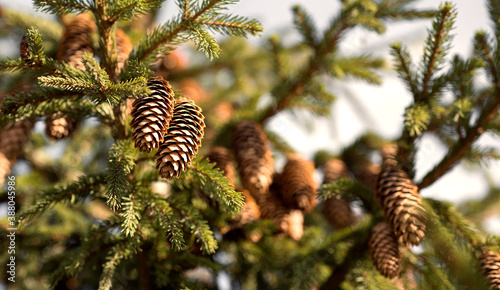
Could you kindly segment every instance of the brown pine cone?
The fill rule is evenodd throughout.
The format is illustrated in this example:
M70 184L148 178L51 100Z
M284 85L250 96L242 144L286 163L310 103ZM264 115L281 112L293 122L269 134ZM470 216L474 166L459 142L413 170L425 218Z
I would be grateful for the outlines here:
M174 176L179 177L181 172L186 170L192 159L197 153L203 137L204 127L204 117L201 112L201 108L195 105L193 101L182 99L176 102L174 109L173 117L166 135L156 154L157 160L156 168L159 169L160 176L168 179Z
M277 233L281 233L291 237L295 240L300 240L303 234L303 213L299 210L291 210L285 206L284 202L278 194L279 188L278 184L273 183L269 191L260 195L260 197L257 201L260 208L261 217L273 220L275 224Z
M10 123L0 131L0 152L13 163L15 162L15 160L23 155L24 148L27 142L29 141L34 124L31 120L23 120L15 123Z
M357 218L354 214L350 206L349 202L342 198L338 195L334 195L324 201L323 213L332 226L339 229L351 226L357 222ZM346 164L342 160L334 158L327 161L324 166L324 175L323 184L328 184L342 177L348 177L348 170Z
M70 135L79 125L79 121L73 120L65 114L54 114L51 116L46 118L45 121L46 125L45 132L48 137L53 140L58 140L66 137Z
M355 175L356 179L363 183L373 190L376 190L378 175L380 174L381 168L380 166L373 163L366 163L359 172L356 172Z
M6 179L10 172L11 168L11 166L16 162L8 159L1 151L0 154L0 187L3 186L4 183Z
M83 54L88 52L93 53L92 41L90 34L98 30L90 13L76 15L69 24L65 26L64 34L60 41L57 52L56 59L60 61L67 61L72 66L80 70L85 70L82 60ZM57 140L69 136L78 126L79 122L75 120L71 120L68 116L60 114L54 114L46 119L46 133L49 138Z
M386 218L391 226L400 243L408 245L419 245L425 235L426 225L426 221L425 210L422 204L421 197L418 192L418 187L412 183L407 174L403 171L391 165L388 165L383 167L378 179L377 184L376 197L380 206L383 210Z
M69 24L65 28L64 34L60 41L56 58L61 61L68 61L70 65L80 70L84 70L85 68L82 62L82 57L85 52L93 53L92 41L90 34L98 30L94 22L93 17L88 13L76 15Z
M236 224L236 226L239 226L257 221L260 217L260 210L255 200L248 191L249 190L243 190L243 195L245 199L245 204L242 211L241 211L239 215L235 217L234 221Z
M147 85L151 92L149 96L135 100L132 106L132 110L131 114L133 118L130 125L133 131L132 136L135 142L135 147L140 149L143 152L151 152L152 149L158 149L164 140L164 135L167 131L169 127L169 123L172 119L174 108L174 94L168 82L161 77L153 77L148 80Z
M178 86L179 84L179 88L183 93L184 97L188 99L192 100L197 103L202 103L207 101L208 99L208 94L205 90L197 80L192 78L183 78L183 79L179 81Z
M117 29L116 31L116 35L115 39L116 43L116 51L117 49L116 58L117 62L116 67L116 74L119 74L124 67L125 63L128 59L129 55L132 51L133 49L133 45L130 39L126 33L122 30L121 29Z
M286 205L290 208L302 210L304 212L309 212L313 210L316 203L316 183L313 176L315 171L313 163L302 158L297 155L290 155L281 175L279 180L281 189L280 192Z
M490 250L486 250L480 258L479 261L487 281L489 282L491 290L496 289L500 289L500 254Z
M236 177L235 174L236 170L233 161L231 157L231 152L226 148L218 146L214 146L216 147L212 147L206 156L210 161L210 162L215 163L215 167L221 170L228 179L230 179L232 184L235 185L236 181Z
M272 153L269 147L269 142L265 133L260 125L250 120L241 120L235 127L233 133L233 150L238 167L241 182L245 188L249 190L253 197L259 202L259 196L268 192L270 186L272 182L272 176L274 172Z
M157 74L166 78L175 73L182 71L186 69L188 65L188 59L178 50L173 50L162 59L158 63L157 69Z
M387 223L381 222L374 227L369 241L369 248L372 261L377 270L384 276L390 279L392 279L398 276L400 272L400 258L398 244L396 237Z
M27 40L27 35L25 34L22 39L20 43L20 54L21 58L24 63L29 64L32 62L30 53L29 49L28 38Z

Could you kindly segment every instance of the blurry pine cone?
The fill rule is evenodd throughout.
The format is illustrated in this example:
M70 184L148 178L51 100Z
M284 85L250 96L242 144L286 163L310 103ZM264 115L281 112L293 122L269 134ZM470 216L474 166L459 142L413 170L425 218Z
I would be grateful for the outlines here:
M79 123L77 120L73 120L66 115L62 114L54 114L51 116L46 118L45 123L46 123L46 127L45 131L47 136L51 139L59 140L68 136L78 127Z
M279 185L275 181L267 192L261 195L257 202L260 208L261 217L273 220L275 224L277 233L282 233L289 236L295 240L300 240L303 234L303 213L299 210L292 210L286 207L279 194Z
M232 118L234 111L233 105L230 102L226 101L221 101L216 104L213 108L213 115L217 118L217 122L221 124L223 124L227 122Z
M117 62L116 67L116 74L119 74L124 67L124 65L133 49L133 45L129 37L123 30L117 28L116 33L116 39L115 37L116 44L116 48L117 52L116 57Z
M9 174L12 166L13 162L6 157L1 151L0 154L0 186L3 186L5 180Z
M25 34L22 39L20 43L20 55L22 60L25 64L29 64L32 62L30 53L29 49L28 38L27 40L27 35Z
M156 167L159 171L160 176L166 178L171 178L175 176L179 177L180 173L186 170L192 159L197 153L202 140L205 125L203 116L200 108L191 101L183 99L176 102L174 109L173 117L166 135L156 154L157 160Z
M92 41L90 34L96 31L97 29L92 17L90 14L80 14L75 16L69 24L65 26L64 34L60 41L56 57L60 61L67 61L72 66L80 70L85 70L82 59L84 53L93 53ZM78 121L69 119L67 115L54 114L46 119L46 133L49 138L54 139L60 139L69 136L78 126Z
M422 205L421 197L418 192L418 187L412 183L407 174L403 171L391 165L388 165L383 167L378 179L377 184L376 197L384 213L400 243L408 245L419 245L425 235L426 225L426 220L425 211Z
M355 177L361 182L366 185L372 190L376 190L377 184L377 180L379 173L380 175L381 168L380 166L373 163L366 163L359 172L355 173Z
M500 289L500 254L490 250L488 250L480 257L479 261L486 278L490 285L490 290L496 289Z
M342 198L338 195L334 195L324 201L323 213L332 226L336 228L343 228L351 226L356 223L357 219L352 210L348 201ZM328 184L342 177L348 177L348 172L346 164L341 159L329 159L324 166L324 175L323 184Z
M92 17L90 14L79 14L73 18L73 19L65 28L64 34L59 44L56 58L61 61L68 61L70 65L80 70L84 70L85 68L82 62L82 55L87 52L93 53L92 42L90 34L97 30L96 26Z
M136 99L132 105L132 110L131 114L133 118L130 125L133 131L132 136L134 140L136 148L143 152L151 152L152 149L158 149L164 140L164 135L167 131L169 127L169 123L172 119L174 108L174 94L168 82L161 77L153 77L148 80L147 85L151 92L149 96L138 99Z
M301 210L306 213L312 211L316 202L316 183L313 176L315 171L313 163L302 158L297 155L290 156L284 168L279 180L281 189L280 192L285 202L289 208Z
M235 175L236 171L233 161L231 157L231 153L227 148L216 146L211 148L209 152L206 156L210 161L210 162L215 163L215 167L221 170L227 178L231 180L232 184L235 185L236 179Z
M250 120L242 120L235 126L233 133L233 150L238 167L241 182L245 188L249 190L252 195L260 205L259 196L267 193L272 182L272 176L274 172L272 152L269 148L269 142L265 133L260 125Z
M175 73L182 71L186 69L188 65L188 61L186 57L178 50L173 50L168 54L164 56L164 58L159 61L157 70L157 74L166 78Z
M184 78L179 81L178 85L184 96L188 99L192 100L197 103L207 102L208 94L207 92L196 79L190 78Z
M400 274L400 258L398 246L398 242L396 238L388 224L384 222L380 222L374 227L369 242L369 248L372 261L377 270L384 276L390 279L394 278Z
M239 226L246 224L251 223L259 219L260 217L260 211L259 207L254 199L247 190L243 190L243 195L245 199L245 204L242 211L241 211L239 215L235 217L234 222Z
M23 154L24 148L27 142L29 141L34 124L31 120L23 120L15 123L11 123L7 125L7 126L0 130L0 152L4 154L6 158L10 160L13 164L19 156L20 158Z

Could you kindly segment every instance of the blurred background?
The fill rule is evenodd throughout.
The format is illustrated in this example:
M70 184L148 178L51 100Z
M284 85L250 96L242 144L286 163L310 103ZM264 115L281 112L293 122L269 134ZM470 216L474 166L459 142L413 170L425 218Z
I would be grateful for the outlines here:
M382 35L359 29L349 34L343 42L341 48L345 54L371 54L385 58L388 64L380 73L383 78L383 85L376 86L353 80L331 82L330 89L338 98L334 105L331 116L327 118L315 118L313 126L298 126L297 116L285 112L278 115L269 122L268 128L279 135L307 158L312 159L314 153L321 149L336 153L342 148L350 144L367 130L371 130L387 139L395 139L401 135L404 109L411 103L411 96L392 68L392 60L389 54L389 44L395 41L400 41L407 45L415 63L420 60L427 31L431 24L431 20L415 20L411 22L400 22L388 26L387 31ZM231 12L260 20L265 28L262 36L249 39L250 43L257 45L264 42L273 34L278 33L286 43L295 41L300 37L293 29L291 7L297 3L309 12L320 30L324 29L340 7L340 1L322 0L297 0L293 1L279 0L267 1L263 0L243 1L231 8ZM491 186L500 187L500 161L490 161L487 168L471 168L462 162L431 186L420 192L425 197L430 197L459 203L464 201L483 197ZM471 53L474 33L478 30L490 30L485 1L455 0L458 11L450 57L455 54L466 56ZM417 158L415 181L419 181L444 155L447 149L430 135L426 135L418 145L420 149ZM17 56L19 39L5 39L0 42L0 56ZM0 0L0 5L7 8L31 11L47 18L47 16L33 10L31 0L8 1ZM177 13L175 1L168 1L158 15L157 22L161 23ZM491 233L500 234L500 214L489 216L482 226ZM499 138L488 134L484 134L479 140L480 144L500 147ZM441 1L425 0L415 2L415 7L437 9ZM21 162L13 170L13 174L20 173L24 170ZM34 129L43 133L44 126L40 121ZM57 145L53 150L54 154L58 151Z

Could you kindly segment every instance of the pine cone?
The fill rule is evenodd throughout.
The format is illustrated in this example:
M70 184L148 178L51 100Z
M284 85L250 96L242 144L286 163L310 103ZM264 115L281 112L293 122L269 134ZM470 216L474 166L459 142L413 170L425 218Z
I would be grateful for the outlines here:
M132 106L132 110L131 114L133 118L130 124L133 130L132 137L135 142L135 147L140 149L143 152L151 152L152 149L158 149L164 140L164 135L167 131L169 127L169 123L172 119L174 108L174 94L168 82L161 77L153 77L148 80L147 85L152 93L149 96L135 100Z
M13 162L6 157L1 151L0 153L0 187L3 186L4 183L7 176L9 175L12 164L16 161Z
M392 279L399 275L400 269L400 258L398 246L398 242L396 237L387 223L381 222L374 227L369 241L369 246L371 258L374 265L381 274L387 278Z
M272 182L272 176L274 172L272 153L269 147L269 142L261 126L253 121L247 120L242 120L235 126L233 134L233 151L237 162L240 179L244 187L249 190L252 195L260 205L259 196L267 193Z
M289 158L280 177L280 192L285 202L289 208L301 210L306 213L312 211L316 202L316 183L313 177L315 171L313 163L302 158L297 155L289 156Z
M92 17L90 14L79 14L73 18L73 19L65 28L64 34L59 44L56 58L61 61L68 61L70 65L80 70L84 70L85 68L82 62L82 57L85 52L93 53L92 42L90 34L96 31L97 29Z
M285 234L291 237L295 240L300 240L303 234L303 213L299 210L292 210L286 207L279 194L280 189L278 182L273 182L268 191L260 195L257 201L260 208L260 213L263 218L272 219L276 226L276 232ZM275 177L276 180L280 178Z
M384 213L400 243L408 245L419 245L425 235L426 223L425 211L422 205L421 198L418 192L418 187L412 183L407 174L403 171L395 167L389 165L383 167L378 179L377 184L376 197Z
M183 93L185 98L192 100L197 103L201 103L207 101L208 97L208 94L198 81L192 78L182 78L184 79L180 80L178 84L180 89Z
M481 265L481 266L486 278L490 285L490 290L496 289L500 289L500 254L490 250L486 250L479 260Z
M0 152L4 154L13 164L17 158L22 156L26 143L29 141L34 123L30 120L23 120L15 123L11 123L1 130L0 131Z
M223 124L229 121L232 117L234 112L234 108L232 104L230 102L226 101L222 101L218 103L213 107L213 112L214 116L216 116L218 123Z
M92 17L90 14L80 14L75 16L69 24L65 26L64 34L60 41L56 57L60 61L67 61L72 66L80 70L85 70L82 60L83 54L87 52L93 53L92 42L90 34L96 31L97 29ZM72 120L67 115L55 114L46 119L46 133L49 138L54 139L61 139L70 135L78 126L79 122L76 120Z
M230 151L223 147L216 146L211 148L209 152L206 156L211 162L215 163L215 167L221 170L227 178L231 180L232 184L235 185L236 181L235 173L236 171L234 164L232 160Z
M32 62L30 54L28 41L26 33L22 38L21 42L20 43L20 55L22 60L25 64L29 64Z
M116 74L119 74L124 67L125 62L128 60L129 55L133 49L133 45L130 39L126 33L122 30L117 28L116 33L116 37L115 37L117 53L116 57L117 61L116 68Z
M251 223L259 219L261 214L260 215L260 210L255 200L248 191L249 190L243 190L243 194L245 199L245 204L242 211L241 211L239 215L235 217L234 222L239 226L246 224Z
M192 158L197 154L203 135L205 125L204 122L204 117L201 113L201 109L191 101L183 99L176 102L174 109L173 117L166 135L156 154L157 159L157 163L156 167L159 171L160 176L171 179L174 175L179 177L181 171L185 171L187 167L191 162Z
M335 195L324 201L323 213L332 226L339 229L351 226L357 222L357 218L352 211L349 202L337 195ZM328 184L342 177L348 177L348 170L346 164L342 160L333 158L327 161L324 166L324 175L323 184Z
M47 136L51 139L59 140L68 136L78 127L79 121L70 119L67 115L61 114L54 114L51 116L46 118L45 122L46 126L45 132Z
M157 70L157 74L166 78L175 73L182 71L186 69L188 65L188 59L178 50L172 50L169 54L165 55L163 59L158 62Z
M381 168L380 166L373 163L366 163L359 172L355 173L355 175L356 179L368 186L370 188L376 191L378 175L380 174Z

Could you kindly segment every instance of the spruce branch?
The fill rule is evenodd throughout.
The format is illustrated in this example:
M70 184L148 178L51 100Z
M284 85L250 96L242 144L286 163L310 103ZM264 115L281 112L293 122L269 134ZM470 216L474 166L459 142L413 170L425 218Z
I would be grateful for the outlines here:
M38 17L30 14L17 11L2 7L0 12L0 16L5 25L6 30L12 33L16 31L16 29L20 28L24 31L36 26L38 30L52 45L56 46L63 33L63 28L61 24L53 20L42 17Z
M141 218L140 205L134 196L131 194L127 197L122 197L123 202L122 203L123 207L122 211L120 215L123 219L121 225L121 230L125 235L127 237L131 237L135 234L139 224Z
M311 18L305 10L296 4L292 9L294 13L294 22L298 31L302 34L306 43L313 48L317 48L317 30Z
M129 192L129 187L128 176L135 166L135 152L131 138L130 140L120 140L112 146L109 152L109 161L105 172L107 204L114 211L115 211L122 206L122 197Z
M450 2L446 2L440 6L439 13L433 22L432 29L429 33L424 50L422 65L425 70L422 76L421 85L422 86L420 94L414 96L414 101L417 102L425 101L428 96L428 87L433 77L442 67L443 60L450 47L450 43L452 39L450 33L453 28L457 13L455 7Z
M182 218L170 205L164 198L158 198L160 197L154 199L149 207L150 210L154 212L159 219L160 226L166 231L168 239L172 246L175 251L180 251L186 247L185 242L183 230L181 222Z
M495 86L500 86L500 75L497 68L496 62L493 56L493 50L490 45L488 40L491 39L485 31L480 31L476 33L474 41L474 47L475 53L479 55L485 62L487 66L487 70L488 74L492 79Z
M30 222L33 218L46 210L51 206L59 202L66 202L77 203L78 201L82 201L90 195L95 194L100 191L100 186L105 183L103 175L89 175L84 177L80 177L78 181L68 185L46 190L40 193L38 198L35 202L35 204L22 211L19 215L21 226L23 226Z
M123 260L127 259L136 251L134 243L122 241L120 241L109 250L109 254L106 258L106 263L103 264L103 270L100 278L99 285L99 290L107 290L111 289L112 285L112 279L117 268Z
M378 19L385 20L394 20L401 19L408 20L422 18L430 18L436 15L436 10L418 10L407 8L408 4L411 4L415 0L384 0L382 1L378 1L378 8L375 14Z
M110 3L111 4L108 8L108 20L113 23L119 20L129 20L138 17L145 14L151 10L160 9L162 4L166 0L123 0L119 1Z
M245 17L240 16L236 16L229 14L224 14L222 15L218 15L214 17L207 17L208 20L200 19L199 23L205 26L212 31L227 35L234 36L238 36L245 37L250 34L251 35L258 35L263 30L261 26L260 22L255 19L249 19Z
M430 171L423 178L418 185L419 189L425 188L430 185L454 166L467 152L471 146L485 130L485 126L496 116L500 107L500 91L498 88L491 98L484 106L475 124L467 129L465 137L459 142L453 145L443 159Z
M240 192L236 192L231 182L218 168L214 168L215 163L209 163L208 158L200 162L195 161L190 168L191 173L195 179L201 186L202 191L210 197L214 197L213 194L214 194L222 208L230 214L234 215L240 212L244 206L243 196Z
M395 43L391 44L391 50L390 52L394 59L396 63L396 70L399 76L405 83L413 95L416 96L418 93L418 82L415 76L415 71L412 64L411 57L405 45L404 47L399 41Z

